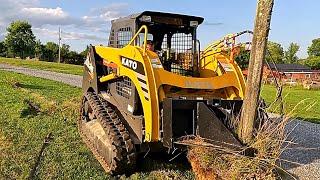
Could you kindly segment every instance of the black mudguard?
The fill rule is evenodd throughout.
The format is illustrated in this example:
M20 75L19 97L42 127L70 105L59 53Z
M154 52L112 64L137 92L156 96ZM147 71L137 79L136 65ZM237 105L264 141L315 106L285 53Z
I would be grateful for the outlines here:
M97 94L98 92L98 87L97 70L96 62L95 51L93 46L90 46L89 49L86 59L84 63L84 70L83 74L82 87L83 93L86 93L90 89L94 90Z

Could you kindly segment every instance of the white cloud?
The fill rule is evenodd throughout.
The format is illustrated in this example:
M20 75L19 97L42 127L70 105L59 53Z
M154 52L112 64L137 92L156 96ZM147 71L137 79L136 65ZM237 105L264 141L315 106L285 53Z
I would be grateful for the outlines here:
M98 8L94 8L90 10L91 14L94 14L99 15L100 18L104 18L105 20L109 21L113 19L120 17L118 16L123 16L124 14L127 10L129 6L129 4L127 3L113 3L109 5L104 7Z
M80 40L84 39L98 41L107 41L107 39L105 38L100 37L95 35L82 33L70 32L64 32L63 34L62 32L62 37L67 40Z
M63 29L62 37L66 44L69 44L77 49L82 49L79 44L102 43L106 43L110 26L110 21L116 18L127 14L128 7L128 3L114 3L107 6L88 10L88 14L81 16L75 17L70 14L60 7L41 7L41 4L39 0L0 0L0 40L4 39L3 35L7 26L14 20L26 20L30 23L37 38L43 41L57 41L58 31L58 25ZM83 40L85 41L78 41Z
M24 14L22 13L21 12L22 8L28 8L33 6L38 2L36 1L30 0L32 1L22 0L17 0L13 1L7 0L0 0L0 10L1 14L0 19L0 25L2 26L6 25L12 21L20 18L24 18Z
M22 13L26 13L24 14L32 16L34 17L47 16L53 17L52 16L59 18L64 18L68 17L68 14L62 10L63 9L59 7L55 8L38 8L32 7L34 8L22 8Z
M20 14L23 18L24 19L28 20L33 26L40 27L44 25L71 25L82 24L81 20L70 16L67 12L63 11L63 9L59 7L53 8L46 8L33 7L29 8L22 8L20 12Z
M39 1L35 0L28 1L26 0L0 0L0 10L1 14L0 19L0 26L5 27L11 22L18 19L22 20L26 20L31 23L33 27L41 27L45 25L68 25L75 26L78 28L82 28L89 29L95 31L99 31L105 27L110 24L110 20L114 19L125 14L123 13L127 10L128 4L124 3L114 3L102 8L91 9L89 14L82 17L73 17L70 15L60 7L49 8L45 7L39 7Z
M90 40L99 42L104 41L106 41L106 38L104 38L91 34L82 33L76 32L70 32L62 31L61 36L64 41L67 40ZM37 34L43 36L50 37L53 39L57 39L58 35L58 30L56 31L45 28L33 28L33 31Z
M53 37L57 37L58 35L58 30L56 31L50 30L46 28L32 28L33 30L33 32L37 33L37 34L49 36Z
M85 23L90 26L99 25L104 25L110 23L111 20L118 18L126 14L127 14L127 10L129 5L126 3L114 3L104 7L91 9L90 12L91 12L90 15L83 16L82 18Z

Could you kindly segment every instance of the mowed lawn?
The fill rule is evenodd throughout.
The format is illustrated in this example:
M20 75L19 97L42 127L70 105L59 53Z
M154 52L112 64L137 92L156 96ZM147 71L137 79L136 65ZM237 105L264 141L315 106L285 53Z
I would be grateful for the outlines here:
M38 166L36 177L38 179L53 179L57 178L76 179L83 178L88 179L89 177L102 179L106 177L102 169L88 150L83 144L77 131L76 122L81 94L81 90L73 87L56 82L9 72L0 71L0 87L1 91L0 98L0 102L1 106L0 111L0 157L1 161L0 168L0 179L24 179L28 178L32 168L34 167L45 137L51 132L53 136L53 140L44 151L44 155ZM32 102L40 107L40 111L38 115L28 106L27 101Z
M25 60L10 58L6 58L0 57L0 63L9 64L11 65L24 67L36 69L51 71L56 72L71 74L78 75L82 75L83 71L83 66L79 65L68 64L51 62L42 61L30 60Z
M73 87L57 82L10 72L0 71L0 136L0 179L26 179L30 176L32 169L36 169L34 175L34 179L117 179L120 177L113 177L104 172L100 165L82 141L79 135L77 128L76 121L79 116L79 109L81 93L81 89ZM172 178L177 179L194 179L194 175L188 166L184 163L171 163L159 160L153 160L148 157L143 161L138 163L138 168L137 172L129 177L121 176L120 179L168 179ZM38 164L36 164L44 139L50 133L52 133L52 139L47 147L45 148ZM31 102L39 108L40 112L37 113L27 104Z
M76 120L79 116L79 109L81 93L81 89L73 87L57 82L10 72L0 71L0 143L0 179L25 179L29 177L31 170L37 167L34 175L36 179L114 179L119 177L113 177L105 173L99 164L82 141L77 130ZM314 90L306 90L301 87L284 87L284 94L285 109L287 113L292 111L295 113L295 117L314 122L320 123L320 91ZM139 162L137 172L129 177L120 177L124 179L194 179L194 175L186 163L170 163L166 161L147 158ZM275 87L268 85L264 85L262 91L262 95L269 105L274 100L276 93ZM44 139L51 132L53 138L45 149L38 164L36 164ZM73 72L63 64L59 64L49 63L55 66L55 70L59 71L63 69L64 71ZM40 112L36 113L29 107L28 102L31 102L39 107ZM32 63L47 63L30 61L29 62L31 68L39 68ZM273 104L268 110L277 112L277 107ZM20 60L15 60L20 67Z
M294 117L299 119L317 123L320 123L320 90L307 90L300 86L294 87L284 86L283 91L283 96L285 113L293 116ZM275 99L276 95L276 88L271 85L263 85L261 95L266 101L270 106L268 110L271 112L279 113L279 104L273 103Z
M306 90L299 86L297 87L293 87L285 86L283 93L284 98L285 112L288 113L293 110L295 117L305 120L313 122L320 123L320 90ZM83 67L79 65L65 64L61 63L61 64L50 62L29 60L25 60L9 58L0 58L0 63L4 63L9 64L16 66L29 67L29 68L46 70L51 71L65 73L69 74L82 75L83 71ZM273 102L276 95L276 90L274 86L270 85L264 85L261 92L262 97L266 100L267 104L269 104ZM268 111L277 113L279 112L277 107L273 103ZM312 107L308 106L312 105Z
M284 98L285 112L288 113L293 112L295 117L308 121L320 123L320 90L307 90L300 87L293 87L285 86L283 93ZM83 70L82 66L77 65L73 65L60 63L60 64L56 63L40 61L28 60L24 60L8 58L0 58L0 63L5 63L17 66L21 66L26 67L51 71L71 74L82 75ZM268 105L273 102L276 95L276 90L274 86L270 85L264 85L261 94L266 101ZM272 104L269 111L277 113L278 109L275 104Z

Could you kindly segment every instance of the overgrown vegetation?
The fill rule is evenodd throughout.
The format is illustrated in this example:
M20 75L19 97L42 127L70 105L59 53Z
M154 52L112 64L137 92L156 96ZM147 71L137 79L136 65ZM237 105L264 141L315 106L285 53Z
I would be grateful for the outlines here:
M260 108L257 109L260 115L256 121L260 122L258 126L255 127L253 134L253 139L246 143L246 147L232 147L228 146L214 145L206 143L208 140L198 137L192 140L186 140L185 143L191 145L188 155L191 164L197 178L202 180L209 179L262 179L281 179L282 177L295 179L291 174L279 166L279 161L287 161L280 158L281 153L285 150L288 144L286 126L290 120L297 114L297 110L299 106L304 112L314 107L317 101L307 102L301 101L297 103L286 112L284 116L262 116ZM237 116L231 119L232 129L235 134L237 134L239 126L239 117ZM280 101L272 101L274 102L269 104L268 110L274 110L279 109L280 104L274 103ZM262 112L266 110L265 108Z
M194 172L197 178L202 180L211 179L279 179L284 178L295 179L291 174L287 172L279 166L279 161L287 161L279 158L281 154L290 143L287 139L285 128L291 118L298 118L302 116L311 118L305 118L306 120L319 123L320 122L319 111L319 103L320 91L308 91L311 93L307 93L302 87L285 87L283 102L285 106L284 113L287 115L279 117L279 116L268 117L263 124L254 131L254 136L253 140L249 142L245 148L234 148L219 146L208 144L206 139L197 138L194 140L188 140L184 143L191 145L188 155L190 161ZM263 87L262 95L267 98L269 106L267 110L269 111L278 113L279 107L280 106L279 101L273 101L276 97L276 89L268 84ZM237 126L231 128L237 133L237 129L238 121L237 117L232 124ZM316 98L306 98L311 96ZM290 104L287 103L289 100Z
M278 179L280 175L277 170L283 170L276 164L284 148L284 143L286 139L285 131L284 129L290 118L285 117L283 118L276 118L268 119L262 126L258 128L252 141L247 146L245 149L237 150L225 147L217 147L208 145L204 147L203 141L200 139L193 141L194 147L189 150L188 158L190 159L193 169L197 177L202 180L209 179L268 179ZM248 149L250 153L245 153ZM286 176L290 176L288 173Z
M10 72L0 71L0 102L1 106L0 111L0 179L26 179L30 176L31 170L37 167L33 179L126 179L126 176L118 177L112 177L106 174L98 162L80 138L77 128L76 121L79 116L78 111L81 94L81 89L69 86L58 82L32 77ZM148 155L144 161L139 163L138 172L127 178L132 179L195 179L191 169L183 163L170 163L154 159L150 159ZM43 151L39 163L36 163L45 138L52 132L52 139Z

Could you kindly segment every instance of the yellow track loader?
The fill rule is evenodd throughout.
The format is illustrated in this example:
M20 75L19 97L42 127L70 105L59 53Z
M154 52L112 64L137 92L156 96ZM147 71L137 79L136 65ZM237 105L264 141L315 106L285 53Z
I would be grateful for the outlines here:
M222 39L209 45L204 51L200 51L200 43L197 39L197 27L205 20L201 17L168 13L147 11L113 20L109 38L109 46L91 46L84 64L83 86L83 95L81 107L81 117L78 122L79 130L82 137L106 171L115 174L122 174L134 170L138 153L164 151L169 153L180 147L176 144L181 138L188 136L201 137L222 144L240 146L241 144L228 128L228 124L232 116L238 114L241 108L244 95L245 81L241 71L234 59L240 47L235 44L235 38L244 33L228 35ZM148 48L150 41L155 48Z

